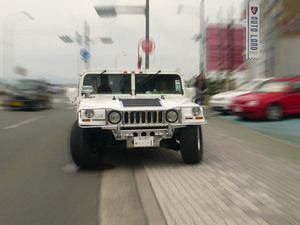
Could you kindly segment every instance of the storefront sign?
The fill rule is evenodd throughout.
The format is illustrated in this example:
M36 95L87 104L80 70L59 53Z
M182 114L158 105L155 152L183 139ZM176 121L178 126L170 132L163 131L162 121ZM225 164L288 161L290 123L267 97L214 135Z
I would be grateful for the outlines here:
M246 54L247 60L259 60L260 50L260 8L259 1L257 0L249 0L248 4L247 21L247 28L246 49Z

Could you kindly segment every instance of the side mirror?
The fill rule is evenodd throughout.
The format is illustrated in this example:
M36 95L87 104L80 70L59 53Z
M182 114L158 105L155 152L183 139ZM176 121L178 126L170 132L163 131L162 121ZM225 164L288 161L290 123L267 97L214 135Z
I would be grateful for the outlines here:
M189 99L193 100L193 99L195 96L195 88L193 87L188 87L186 88L185 89L185 94Z
M94 91L92 86L82 86L82 91L81 89L82 94L84 94L87 99L93 91Z
M72 105L76 105L77 103L78 92L78 88L72 87L68 88L66 90L66 95L69 99L70 104Z

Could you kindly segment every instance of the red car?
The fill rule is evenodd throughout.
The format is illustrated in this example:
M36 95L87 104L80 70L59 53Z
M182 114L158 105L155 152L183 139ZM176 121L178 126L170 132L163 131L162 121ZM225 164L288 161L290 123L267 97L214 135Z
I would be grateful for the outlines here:
M243 118L265 118L269 120L280 120L284 115L289 114L300 113L300 76L295 76L291 77L285 77L277 78L270 80L263 85L255 92L250 93L238 96L233 99L233 103L229 106L233 113Z

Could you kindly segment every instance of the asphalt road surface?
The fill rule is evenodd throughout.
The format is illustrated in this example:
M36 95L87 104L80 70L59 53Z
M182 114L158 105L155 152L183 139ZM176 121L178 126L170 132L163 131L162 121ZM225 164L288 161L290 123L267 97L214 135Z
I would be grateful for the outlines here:
M69 224L75 225L104 224L148 224L150 220L159 225L162 217L141 164L139 157L132 156L120 146L109 147L109 153L105 157L97 170L89 171L81 171L72 163L69 153L69 137L71 128L75 120L75 107L68 104L67 100L62 97L55 99L53 108L48 110L34 111L10 111L0 108L0 141L1 145L0 158L1 183L0 194L0 224L12 225ZM143 209L143 201L147 201L148 209L146 214ZM138 193L142 193L151 199L141 199Z
M69 137L71 128L75 120L75 109L61 96L55 100L53 109L37 111L7 111L0 108L0 224L11 225L55 225L59 224L86 225L112 225L125 224L132 225L155 224L285 224L300 224L300 177L299 173L300 149L244 128L239 125L211 115L207 124L203 126L204 138L204 158L201 164L189 166L183 163L179 153L160 148L154 149L139 149L126 151L120 146L108 147L108 151L98 169L90 171L81 171L72 164L69 154Z
M99 183L101 174L96 171L72 173L68 166L70 162L68 151L68 142L70 129L71 125L74 120L74 112L68 104L59 103L55 103L53 109L38 111L1 111L0 134L1 151L0 162L1 179L0 197L1 207L0 212L1 224L19 225L25 224L98 224L98 203Z

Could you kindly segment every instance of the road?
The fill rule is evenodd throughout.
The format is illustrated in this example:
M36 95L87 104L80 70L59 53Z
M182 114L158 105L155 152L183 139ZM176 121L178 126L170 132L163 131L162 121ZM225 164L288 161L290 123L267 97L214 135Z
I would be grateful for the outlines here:
M300 224L300 173L300 149L257 132L253 132L227 120L211 115L207 125L203 126L205 151L202 163L197 165L183 165L180 153L160 148L154 149L140 149L125 151L120 146L108 147L108 151L98 169L91 171L80 171L70 161L68 141L71 127L75 119L74 107L70 106L61 96L55 102L53 109L38 111L7 111L0 108L0 141L1 145L0 158L0 224L12 225L67 224L78 225L100 224L104 225L119 224L137 225L144 224L285 224Z
M97 171L86 173L82 172L72 173L65 171L70 162L68 151L68 139L71 125L74 120L74 113L68 104L54 104L54 108L50 110L36 111L1 111L0 133L1 153L0 162L1 178L1 187L0 191L1 201L1 208L0 212L1 224L97 224L98 220L97 216L98 210L98 195L100 175Z

